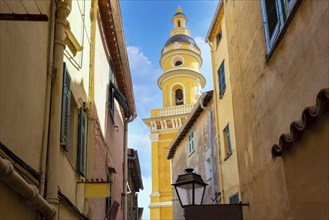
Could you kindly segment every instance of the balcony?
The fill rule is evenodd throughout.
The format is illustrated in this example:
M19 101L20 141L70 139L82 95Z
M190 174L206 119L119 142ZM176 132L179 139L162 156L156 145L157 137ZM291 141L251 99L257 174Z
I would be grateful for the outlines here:
M187 105L182 105L167 107L160 108L154 109L152 109L151 114L152 117L157 117L170 116L184 114L190 113L194 105L195 104L185 104Z

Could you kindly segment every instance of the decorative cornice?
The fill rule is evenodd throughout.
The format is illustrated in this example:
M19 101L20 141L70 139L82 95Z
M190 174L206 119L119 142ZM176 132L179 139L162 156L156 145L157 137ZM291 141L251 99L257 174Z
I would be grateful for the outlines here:
M153 208L168 207L172 207L172 201L168 202L156 202L150 203L149 208Z
M160 195L160 193L158 192L152 192L150 195L150 197L159 197Z
M151 133L150 135L149 133L149 137L151 141L152 142L158 142L159 140L159 133Z
M206 81L203 75L202 75L198 72L194 70L186 68L182 68L178 69L173 69L169 71L166 72L159 77L158 81L158 85L161 90L163 85L167 80L174 78L181 77L187 77L192 78L196 80L200 80L201 87L203 88L205 85Z
M201 57L199 53L194 50L187 49L183 49L177 49L173 50L167 49L167 52L163 54L162 55L160 59L160 63L161 67L163 67L162 65L165 59L172 55L180 55L185 54L190 55L198 60L199 63L201 68L203 62ZM196 48L200 50L197 46L193 46ZM190 44L188 44L189 46L190 48Z

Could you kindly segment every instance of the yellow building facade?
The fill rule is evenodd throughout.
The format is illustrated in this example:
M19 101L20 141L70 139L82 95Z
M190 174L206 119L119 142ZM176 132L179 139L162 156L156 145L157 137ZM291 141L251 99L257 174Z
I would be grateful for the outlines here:
M209 30L206 39L211 49L212 71L214 86L214 100L215 110L216 132L216 136L219 155L219 170L217 175L219 176L220 182L221 203L236 203L240 201L239 190L239 181L237 157L235 129L235 122L233 112L232 92L230 76L230 65L226 27L225 14L223 2L219 2Z
M173 28L170 33L170 36L161 52L160 64L162 68L162 74L158 80L158 87L162 90L163 108L151 109L151 117L144 120L145 124L150 128L150 137L152 144L152 192L150 196L150 219L172 219L172 214L171 161L166 160L166 154L169 145L184 122L197 100L201 94L201 90L205 84L205 79L200 73L200 68L202 64L201 52L195 42L190 36L190 32L186 26L188 19L183 13L179 7L172 18Z

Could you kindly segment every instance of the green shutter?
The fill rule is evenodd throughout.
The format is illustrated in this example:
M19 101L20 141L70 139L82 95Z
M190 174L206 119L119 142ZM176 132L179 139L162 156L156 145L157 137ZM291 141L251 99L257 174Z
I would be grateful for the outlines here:
M84 111L82 107L79 109L78 124L78 137L77 156L77 169L80 174L84 176L85 174L85 145L86 127L86 119Z
M62 97L62 106L61 121L61 125L60 142L66 144L66 150L68 150L69 131L70 123L70 110L71 90L71 79L65 63L64 62L63 69L63 78Z
M223 61L220 66L218 70L219 86L219 96L221 100L223 96L226 88L225 77L224 61Z

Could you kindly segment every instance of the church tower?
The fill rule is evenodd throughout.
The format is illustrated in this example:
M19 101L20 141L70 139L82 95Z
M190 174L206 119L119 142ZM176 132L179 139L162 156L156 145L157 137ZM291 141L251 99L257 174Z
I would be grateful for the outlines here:
M150 137L152 144L152 192L150 196L150 219L172 219L172 196L171 161L165 159L169 145L184 122L198 99L201 95L201 91L205 84L205 79L200 73L200 68L202 64L201 52L196 43L190 36L190 32L187 28L188 19L183 13L179 6L172 19L173 27L170 33L170 37L165 44L161 52L160 64L162 68L162 74L158 80L158 87L162 90L163 108L151 109L151 117L143 120L150 130Z

